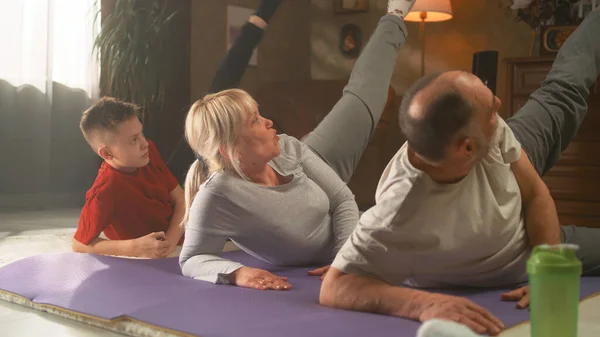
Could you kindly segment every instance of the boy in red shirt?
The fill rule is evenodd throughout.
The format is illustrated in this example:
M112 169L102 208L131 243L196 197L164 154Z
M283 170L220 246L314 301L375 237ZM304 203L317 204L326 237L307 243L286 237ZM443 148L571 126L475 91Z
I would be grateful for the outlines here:
M184 214L184 193L176 179L167 167L153 143L146 140L142 132L142 125L137 116L139 108L132 104L105 97L83 113L80 126L85 138L95 152L104 159L95 181L86 194L86 202L81 213L77 231L74 236L72 248L76 252L152 258L166 257L172 253L181 241L185 229L180 224ZM109 240L98 238L103 231Z

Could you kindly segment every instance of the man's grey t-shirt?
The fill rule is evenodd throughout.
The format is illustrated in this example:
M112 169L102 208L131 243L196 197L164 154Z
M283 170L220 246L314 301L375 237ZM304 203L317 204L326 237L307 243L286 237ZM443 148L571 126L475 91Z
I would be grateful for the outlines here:
M243 265L217 256L222 250L226 240L230 239L246 252L271 264L292 266L301 265L329 264L352 231L358 221L358 209L351 191L331 168L303 143L292 137L282 134L279 140L281 153L268 164L280 174L290 179L288 183L275 187L261 185L245 180L224 171L212 175L200 188L192 203L180 260L183 274L190 277L211 282L224 282L223 276L231 273Z
M472 286L497 286L527 281L526 263L530 250L525 230L520 190L510 165L520 159L521 145L504 121L498 116L498 127L489 151L464 179L454 184L438 184L423 172L415 168L408 159L406 143L398 152L388 165L377 188L376 205L363 214L356 228L331 265L347 273L363 274L376 276L393 285L406 284L417 287Z

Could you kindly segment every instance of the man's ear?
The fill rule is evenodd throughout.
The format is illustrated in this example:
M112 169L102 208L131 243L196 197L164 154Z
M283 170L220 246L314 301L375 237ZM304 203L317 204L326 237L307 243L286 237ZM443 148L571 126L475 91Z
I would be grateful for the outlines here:
M114 158L114 157L108 148L104 145L102 145L98 150L98 155L105 160L110 160Z
M459 147L460 153L470 157L475 152L474 143L470 137L466 137L459 141Z
M471 137L464 137L458 141L458 152L462 157L467 158L472 158L475 154L476 151L475 147L476 145Z

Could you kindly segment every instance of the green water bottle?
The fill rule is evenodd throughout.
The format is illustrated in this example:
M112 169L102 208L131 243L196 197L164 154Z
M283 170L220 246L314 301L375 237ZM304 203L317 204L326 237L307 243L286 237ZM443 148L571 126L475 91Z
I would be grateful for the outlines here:
M578 314L580 291L580 276L582 272L582 265L576 256L578 246L567 244L541 245L534 248L532 254L527 263L527 271L529 275L530 295L530 311L531 337L578 337Z

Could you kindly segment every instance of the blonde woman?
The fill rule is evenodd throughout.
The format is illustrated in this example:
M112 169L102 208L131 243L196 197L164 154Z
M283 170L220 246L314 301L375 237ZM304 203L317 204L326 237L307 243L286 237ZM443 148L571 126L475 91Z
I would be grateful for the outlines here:
M254 51L262 41L265 31L268 27L270 21L277 11L280 5L282 0L260 0L255 12L241 27L239 35L235 40L233 44L226 54L215 74L207 93L213 93L232 88L238 87ZM182 185L184 184L185 176L189 167L196 157L186 141L184 135L182 135L167 162L169 168Z
M409 12L416 0L389 0L388 13L382 17L376 29L355 65L342 97L323 121L303 142L286 135L277 135L271 121L261 116L253 98L241 89L231 89L208 95L194 104L187 115L185 129L186 138L193 151L205 159L195 161L188 173L185 184L186 202L185 239L180 257L181 272L186 276L205 281L261 289L291 289L287 279L219 257L226 240L230 239L246 252L270 264L292 266L325 264L311 274L318 275L323 274L358 222L359 214L353 195L346 184L367 145L386 103L388 88L398 52L406 37L403 15Z

